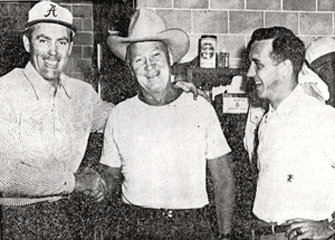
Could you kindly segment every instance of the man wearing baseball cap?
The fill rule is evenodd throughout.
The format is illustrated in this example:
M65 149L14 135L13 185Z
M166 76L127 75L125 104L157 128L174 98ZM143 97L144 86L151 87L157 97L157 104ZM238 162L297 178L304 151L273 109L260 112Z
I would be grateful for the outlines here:
M163 19L152 10L140 8L135 13L131 20L128 33L128 37L110 36L107 41L111 51L129 65L140 88L139 94L119 104L112 110L105 129L103 150L100 162L104 165L109 176L105 178L108 187L123 174L124 179L122 185L122 199L124 204L122 209L124 228L120 230L122 234L121 239L213 239L211 227L207 218L207 206L209 202L206 190L206 166L208 165L214 183L217 220L221 239L229 239L231 228L231 215L234 197L233 192L234 187L229 154L231 150L222 132L218 118L212 106L204 99L193 101L191 96L183 93L179 90L174 88L171 83L171 66L185 55L189 48L189 37L185 32L179 29L168 29Z
M63 72L72 49L74 35L76 31L70 11L53 2L47 1L40 1L30 10L27 24L23 37L24 48L30 55L30 60L24 69L15 69L0 79L0 190L1 194L0 201L4 216L2 226L4 239L76 239L74 231L80 232L80 229L72 229L72 225L66 211L71 204L71 197L74 192L85 194L94 201L102 201L105 191L105 183L98 173L91 169L78 173L78 168L84 156L90 132L104 128L107 116L114 105L102 101L91 85L82 81L68 77Z

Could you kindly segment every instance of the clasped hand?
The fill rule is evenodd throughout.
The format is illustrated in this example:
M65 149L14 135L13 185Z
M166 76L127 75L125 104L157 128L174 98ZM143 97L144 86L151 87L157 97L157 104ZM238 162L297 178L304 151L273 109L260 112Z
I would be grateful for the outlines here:
M286 222L289 226L287 230L286 235L287 236L289 240L301 240L305 239L318 240L325 240L332 236L335 232L335 231L331 229L328 220L316 221L304 219L293 219Z
M75 190L77 192L82 193L87 196L91 198L94 202L99 202L103 200L107 190L105 181L104 181L98 173L92 169L88 168L87 168L81 173L76 173L75 176L76 181Z

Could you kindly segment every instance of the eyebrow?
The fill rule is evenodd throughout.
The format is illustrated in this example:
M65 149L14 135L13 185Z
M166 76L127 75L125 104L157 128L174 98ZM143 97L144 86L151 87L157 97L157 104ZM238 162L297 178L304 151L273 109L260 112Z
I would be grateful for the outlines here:
M256 63L261 63L261 61L260 60L256 58L253 58L250 60Z
M43 34L41 34L37 36L36 39L44 38L50 40L51 40L51 38ZM65 41L69 42L69 38L67 37L63 37L56 39L59 40L67 40Z

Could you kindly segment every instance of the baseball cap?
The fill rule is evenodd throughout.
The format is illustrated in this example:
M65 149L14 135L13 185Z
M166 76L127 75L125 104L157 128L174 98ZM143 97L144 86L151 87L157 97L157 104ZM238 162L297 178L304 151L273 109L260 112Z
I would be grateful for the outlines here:
M36 4L29 10L28 17L28 21L25 27L29 27L37 23L43 22L50 23L54 23L59 24L65 26L69 28L74 32L76 32L76 28L73 24L73 17L71 13L68 9L64 8L53 2L49 1L40 1L40 2Z

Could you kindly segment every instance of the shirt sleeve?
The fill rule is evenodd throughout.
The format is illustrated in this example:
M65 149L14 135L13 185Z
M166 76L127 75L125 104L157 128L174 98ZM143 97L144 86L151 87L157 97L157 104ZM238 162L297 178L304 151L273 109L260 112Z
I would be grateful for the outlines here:
M108 118L105 129L104 133L104 137L102 151L100 162L102 164L112 167L117 167L115 168L121 167L121 161L119 155L117 146L114 140L114 134L115 136L114 127L114 119L115 121L114 115L114 111L112 111Z
M335 167L335 126L334 128L335 120L335 112L334 108L330 106L325 107L329 109L328 110L323 112L323 113L318 114L319 118L318 117L319 125L318 123L319 128L318 133L319 142L324 153L327 159L334 169Z
M214 159L224 155L230 152L231 152L231 150L225 137L223 134L219 120L216 114L216 113L212 107L210 107L210 109L208 113L208 118L207 139L207 143L206 158L209 159Z
M93 120L91 132L95 132L100 130L104 130L106 122L109 115L115 104L103 101L95 91L92 87L91 89L91 93L93 105Z
M70 172L55 172L51 170L46 170L29 165L25 162L25 158L29 153L24 153L20 152L19 139L20 132L19 125L20 127L18 106L13 106L15 105L11 99L9 93L7 98L6 96L9 91L0 91L0 191L4 197L7 196L42 196L53 195L63 193L69 193L73 191L75 184L74 174Z

